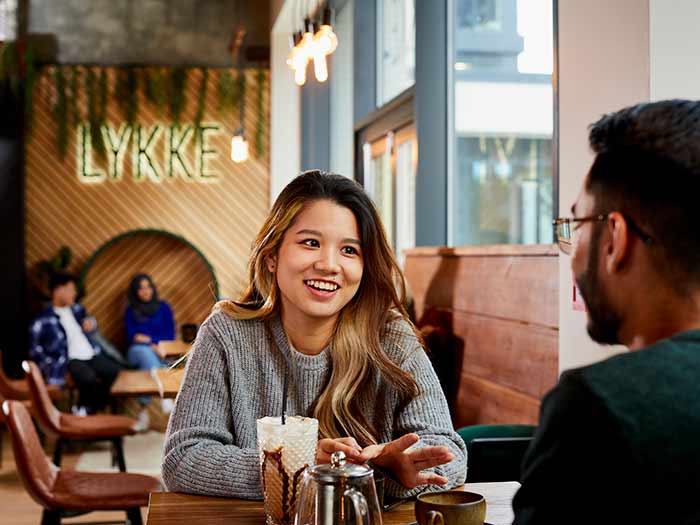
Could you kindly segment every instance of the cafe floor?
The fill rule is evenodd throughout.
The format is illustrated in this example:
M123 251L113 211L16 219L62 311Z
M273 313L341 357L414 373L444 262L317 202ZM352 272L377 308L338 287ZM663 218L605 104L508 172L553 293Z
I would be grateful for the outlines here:
M40 525L42 508L33 501L24 488L21 481L16 472L11 444L5 428L0 428L2 435L2 463L0 467L0 523L10 525ZM66 525L102 521L125 521L125 512L94 512L78 517L66 519L62 523ZM70 468L76 464L81 454L80 449L68 447L63 455L62 466ZM147 508L141 508L144 524L146 521ZM46 448L52 450L50 443Z

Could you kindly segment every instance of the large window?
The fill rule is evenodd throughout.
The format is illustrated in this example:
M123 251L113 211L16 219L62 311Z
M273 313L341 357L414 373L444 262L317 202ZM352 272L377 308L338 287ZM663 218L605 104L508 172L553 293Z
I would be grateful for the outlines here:
M553 114L552 74L553 58L552 0L454 0L452 57L453 143L448 195L448 240L451 245L471 245L513 243L552 243L553 188L552 149Z
M377 97L376 106L380 107L413 85L415 81L415 0L377 0ZM357 38L364 37L358 33Z
M17 0L2 0L0 3L0 42L13 41L16 39L17 23Z
M414 124L408 124L371 142L367 142L363 145L364 165L364 187L375 203L380 214L389 242L402 265L403 263L403 250L415 247L415 208L416 204L415 183L417 164L417 142Z

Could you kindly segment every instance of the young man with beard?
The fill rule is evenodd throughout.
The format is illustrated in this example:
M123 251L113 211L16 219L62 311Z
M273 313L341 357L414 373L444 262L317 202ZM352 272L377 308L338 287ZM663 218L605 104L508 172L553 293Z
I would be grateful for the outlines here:
M700 214L700 101L673 100L637 105L603 117L591 127L589 140L596 157L569 218L555 221L560 248L571 256L572 272L588 308L588 335L601 344L625 344L631 351L592 365L563 373L558 384L543 400L539 427L523 463L522 486L514 500L515 524L643 523L700 524L700 258Z

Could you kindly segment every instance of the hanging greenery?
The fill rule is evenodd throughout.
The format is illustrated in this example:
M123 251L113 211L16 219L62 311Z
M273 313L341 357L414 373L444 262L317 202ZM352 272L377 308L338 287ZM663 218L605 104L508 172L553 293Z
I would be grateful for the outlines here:
M78 97L81 72L79 68L75 66L70 68L70 75L69 88L67 98L67 102L70 115L71 124L74 129L82 120L78 104Z
M239 69L237 76L236 94L235 98L239 107L241 122L241 126L244 126L244 116L246 96L246 80L245 70Z
M33 94L38 74L36 67L34 51L30 43L23 52L15 42L5 42L0 47L0 87L3 96L9 96L16 104L23 104L23 108L27 133L31 132L33 117Z
M101 86L92 67L87 68L86 83L86 89L88 100L88 122L92 147L97 153L99 157L105 158L106 154L106 149L102 133L101 128L104 123L103 117L100 113Z
M204 68L200 68L201 74L201 82L198 95L197 108L194 120L195 127L198 131L197 138L200 142L202 140L201 133L199 130L205 111L208 79L208 70Z
M156 108L159 114L162 114L165 106L168 100L168 88L166 76L161 72L160 68L149 68L143 71L143 86L145 97L152 106Z
M35 68L35 59L33 49L31 45L29 45L25 54L24 67L25 65L24 76L24 104L25 122L27 133L31 133L33 120L33 93L37 77L37 72Z
M121 68L117 70L117 78L114 91L114 95L127 123L132 126L137 122L139 109L138 91L139 85L138 72L135 67L129 67L125 68Z
M107 108L111 95L129 125L136 125L138 120L140 88L146 101L161 112L167 107L173 122L179 125L187 104L187 86L189 71L185 68L174 69L127 67L115 69L114 85L110 87L110 74L107 68L72 66L55 66L52 71L55 94L53 101L52 112L56 127L56 144L61 158L65 158L69 142L69 134L81 121L86 120L89 127L92 146L100 157L105 157L107 151L102 129L107 121ZM31 126L34 102L33 94L39 75L31 48L19 59L15 45L8 43L0 47L0 88L12 89L16 96L23 96L27 126ZM236 71L218 69L215 78L217 82L218 108L221 113L238 110L239 126L245 127L246 94L248 89L246 71L242 69ZM256 156L261 159L265 152L266 120L265 95L268 81L266 69L257 69L255 73L256 90L255 107L256 121L254 135ZM206 103L211 77L208 68L200 68L201 75L193 119L195 126L200 127L207 110ZM80 89L85 89L86 115L79 104ZM227 120L231 117L222 116L222 120ZM196 139L202 141L199 132Z
M263 100L265 85L265 73L263 69L259 69L257 73L257 123L255 143L256 149L256 155L260 158L264 152L264 132L265 124Z
M219 111L225 111L233 109L237 104L237 84L233 75L228 71L222 71L218 77L218 97Z
M186 103L185 94L187 79L187 69L183 68L176 68L171 71L170 78L169 100L170 112L172 118L176 125L179 125L180 121L180 117Z
M3 84L7 83L12 93L16 98L19 94L19 87L20 83L19 74L19 65L18 50L14 42L5 42L0 50L0 80Z
M67 103L65 79L62 68L58 65L54 70L54 83L56 98L53 109L53 114L57 129L56 137L58 150L62 159L64 158L67 151L68 139L68 107Z
M197 109L195 116L195 124L200 125L203 118L206 107L206 101L208 81L208 70L204 68L200 68L201 75L201 80L200 89L198 94L198 98Z
M104 123L106 122L106 116L109 93L109 83L107 71L105 68L101 68L100 73L99 81L98 104L98 116L101 122Z

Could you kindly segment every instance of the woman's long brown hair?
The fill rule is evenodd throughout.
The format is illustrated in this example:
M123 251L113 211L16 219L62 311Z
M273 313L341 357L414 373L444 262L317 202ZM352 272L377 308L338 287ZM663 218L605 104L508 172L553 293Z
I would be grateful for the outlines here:
M411 374L403 370L386 355L381 346L381 339L387 332L390 321L400 317L410 322L405 309L405 281L388 243L378 214L372 202L359 184L343 176L313 170L302 173L286 186L275 202L255 241L248 266L248 285L239 301L221 301L214 307L237 319L267 319L281 312L280 295L274 274L269 271L266 262L277 254L285 234L305 206L319 200L329 200L352 211L360 231L364 266L362 279L357 293L340 312L330 343L332 372L328 382L313 408L313 416L319 420L319 430L322 437L353 436L361 446L377 443L377 434L372 424L364 415L361 405L369 401L371 394L372 379L377 372L397 390L402 402L407 402L418 394L418 387Z

